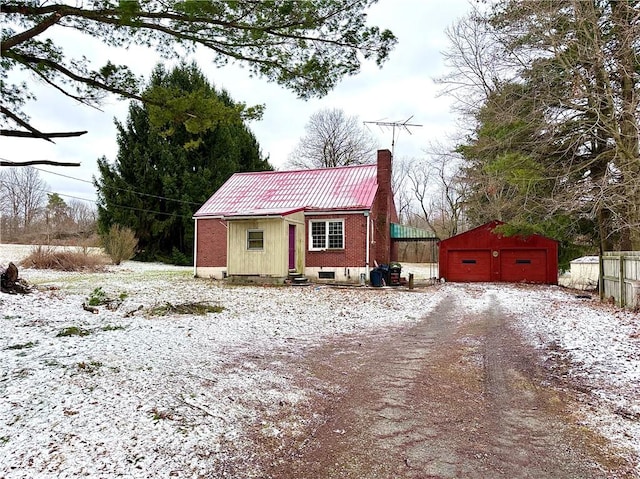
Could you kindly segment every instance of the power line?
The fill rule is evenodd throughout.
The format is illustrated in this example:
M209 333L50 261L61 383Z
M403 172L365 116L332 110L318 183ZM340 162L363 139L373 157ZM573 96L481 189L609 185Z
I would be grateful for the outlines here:
M176 202L191 205L197 206L201 206L201 203L198 203L182 200L161 196L144 193L131 189L122 188L114 186L105 186L105 188L118 191L123 191L128 193L132 193L136 195ZM58 176L77 181L87 183L93 185L92 181L74 177L60 173L51 171L35 167L31 167L38 171ZM17 163L12 161L1 158L4 161L18 165Z
M187 216L183 215L175 214L171 212L165 212L146 209L123 205L114 204L113 207L134 211L170 216L175 216L179 218L187 219L191 219L193 217L191 215ZM85 201L91 203L96 204L96 201L81 197L65 194L49 191L41 188L37 188L38 191L49 194L55 194L62 197L70 198ZM0 184L8 185L7 181L0 180Z

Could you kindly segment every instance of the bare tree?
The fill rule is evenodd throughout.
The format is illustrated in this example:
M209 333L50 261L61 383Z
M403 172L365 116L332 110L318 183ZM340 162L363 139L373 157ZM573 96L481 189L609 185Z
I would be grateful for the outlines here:
M410 189L407 187L410 168L415 160L407 158L394 159L392 171L392 190L394 197L395 204L400 223L409 224L412 211L411 205L413 197Z
M377 142L369 132L362 127L357 117L353 116L346 116L344 111L340 109L323 109L311 115L309 121L305 127L306 133L289 157L288 166L295 168L324 168L373 163L376 159Z
M456 23L446 29L445 33L451 46L442 53L445 62L450 72L434 80L443 86L443 93L455 99L454 108L464 115L474 115L483 104L513 72L512 66L496 38L494 31L489 24L487 18L478 9L474 9L468 16L462 18Z
M71 199L68 204L68 211L71 218L75 223L79 233L84 234L96 229L97 211L96 206L79 200L75 200Z
M464 203L467 186L461 173L459 156L449 153L439 144L426 158L413 161L407 170L408 187L417 203L418 211L417 215L439 238L446 238L458 234L464 223Z
M10 228L9 236L20 234L20 230L25 231L32 223L36 217L42 210L45 202L47 185L40 177L38 171L32 167L10 168L0 172L0 202L4 214L9 216L8 224Z

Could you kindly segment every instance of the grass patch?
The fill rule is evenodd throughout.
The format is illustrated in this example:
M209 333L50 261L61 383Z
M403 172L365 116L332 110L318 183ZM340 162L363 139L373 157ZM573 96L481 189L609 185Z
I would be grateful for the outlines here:
M96 287L91 293L87 299L87 303L89 307L104 306L113 311L117 310L125 299L129 296L126 292L121 292L117 298L109 297L105 291L100 287Z
M79 327L74 326L65 328L56 335L56 337L82 336L86 336L90 334L91 334L90 331Z
M37 345L37 342L29 342L21 344L16 344L8 347L5 349L12 350L19 350L31 348Z
M173 420L174 418L173 414L171 412L167 411L163 411L159 410L156 406L149 411L151 412L154 421L165 420Z
M175 305L167 302L161 305L156 306L150 309L148 313L154 316L164 316L170 314L201 315L205 315L209 313L221 313L225 308L219 305L213 305L205 303L186 303Z
M94 361L86 362L78 362L77 367L78 369L85 372L92 373L98 371L99 368L102 367L102 363L98 361Z
M38 269L49 269L65 271L103 271L108 262L107 258L101 255L91 254L86 250L82 250L76 251L39 245L33 248L29 255L20 262L20 266Z
M101 287L96 287L92 292L88 298L88 304L91 306L97 306L105 304L109 301L107 295Z
M104 331L109 331L124 330L125 328L124 326L118 325L106 325L101 328L103 332Z

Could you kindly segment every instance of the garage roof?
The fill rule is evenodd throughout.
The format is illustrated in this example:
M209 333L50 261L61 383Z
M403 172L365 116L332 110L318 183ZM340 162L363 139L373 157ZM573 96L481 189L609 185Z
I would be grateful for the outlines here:
M285 215L302 209L309 210L330 210L371 209L378 186L376 164L345 167L305 170L236 173L195 213L194 217L221 216L249 216L274 214Z

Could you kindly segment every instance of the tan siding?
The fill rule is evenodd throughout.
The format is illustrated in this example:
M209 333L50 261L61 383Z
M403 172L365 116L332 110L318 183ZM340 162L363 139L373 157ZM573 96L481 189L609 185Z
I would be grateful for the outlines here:
M241 220L229 222L229 242L228 275L262 275L284 277L287 273L288 249L288 231L286 223L281 218L273 219ZM263 230L264 248L258 251L247 250L247 230Z

